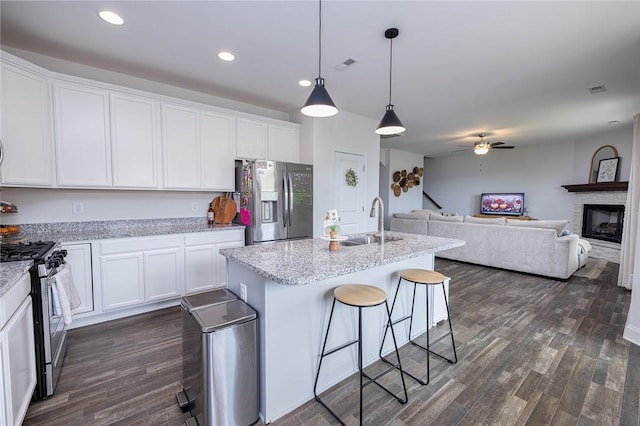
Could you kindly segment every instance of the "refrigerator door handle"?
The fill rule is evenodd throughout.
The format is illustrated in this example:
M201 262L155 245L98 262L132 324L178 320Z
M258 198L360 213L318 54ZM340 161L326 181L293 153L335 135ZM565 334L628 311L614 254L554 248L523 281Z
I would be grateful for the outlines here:
M284 196L283 217L283 226L286 227L288 222L288 216L289 194L288 181L287 183L286 173L283 173L282 177L283 181Z
M293 187L292 176L291 178L291 173L288 173L288 187L289 197L288 195L289 201L288 209L289 221L289 226L292 226L292 219L294 207Z

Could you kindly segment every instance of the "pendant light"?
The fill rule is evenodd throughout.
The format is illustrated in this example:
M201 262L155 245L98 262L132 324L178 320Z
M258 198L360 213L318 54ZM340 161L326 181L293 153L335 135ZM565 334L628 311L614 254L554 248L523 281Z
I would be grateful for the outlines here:
M383 117L375 131L376 134L383 135L392 135L404 132L406 129L397 116L394 110L394 106L391 102L392 70L392 47L393 39L397 37L399 33L398 28L391 28L386 30L384 34L386 38L390 40L390 61L389 84L389 103L386 107L386 111Z
M315 80L315 86L303 107L301 109L302 114L313 117L328 117L337 114L338 110L324 86L324 80L321 75L322 25L322 1L319 0L319 45L318 68L318 76Z

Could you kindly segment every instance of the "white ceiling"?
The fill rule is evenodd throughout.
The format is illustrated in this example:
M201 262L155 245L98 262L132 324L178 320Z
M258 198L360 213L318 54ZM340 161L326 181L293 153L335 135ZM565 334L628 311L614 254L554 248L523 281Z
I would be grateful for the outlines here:
M640 2L597 1L569 2L535 1L522 2L340 1L323 1L323 73L328 91L340 109L380 120L388 100L389 41L383 37L386 28L397 27L400 33L393 46L393 103L407 130L403 136L383 141L383 145L434 157L448 154L479 139L472 135L486 131L489 141L500 141L517 146L578 141L610 131L609 120L619 120L621 126L631 126L632 116L640 112ZM317 76L318 34L318 3L314 1L1 1L1 44L283 111L298 110L312 89L296 85L301 78L312 80ZM126 22L119 28L105 23L96 16L102 8L118 12ZM215 56L223 48L234 52L237 60L226 64ZM333 68L352 56L360 61L343 72ZM604 84L607 91L591 95L587 88Z

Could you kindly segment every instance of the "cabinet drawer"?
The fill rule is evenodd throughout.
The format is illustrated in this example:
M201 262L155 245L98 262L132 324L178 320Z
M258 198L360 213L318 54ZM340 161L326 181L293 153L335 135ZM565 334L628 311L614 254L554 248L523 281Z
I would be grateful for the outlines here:
M165 248L180 247L183 245L183 237L179 235L174 236L149 237L133 238L126 238L114 240L100 241L100 248L101 254L108 254L132 252L159 249Z
M2 328L15 312L23 301L28 297L31 289L29 273L25 273L11 289L0 298L0 330Z
M223 242L244 241L244 229L233 229L233 230L205 232L189 234L185 235L185 245L188 246L210 244L215 244Z

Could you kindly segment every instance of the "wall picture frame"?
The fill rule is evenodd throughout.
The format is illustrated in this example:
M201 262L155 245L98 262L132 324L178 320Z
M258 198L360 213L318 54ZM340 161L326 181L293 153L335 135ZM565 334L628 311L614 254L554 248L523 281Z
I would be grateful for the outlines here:
M597 178L596 183L606 182L615 182L617 177L617 173L619 161L620 157L612 157L614 158L603 159L599 162Z

